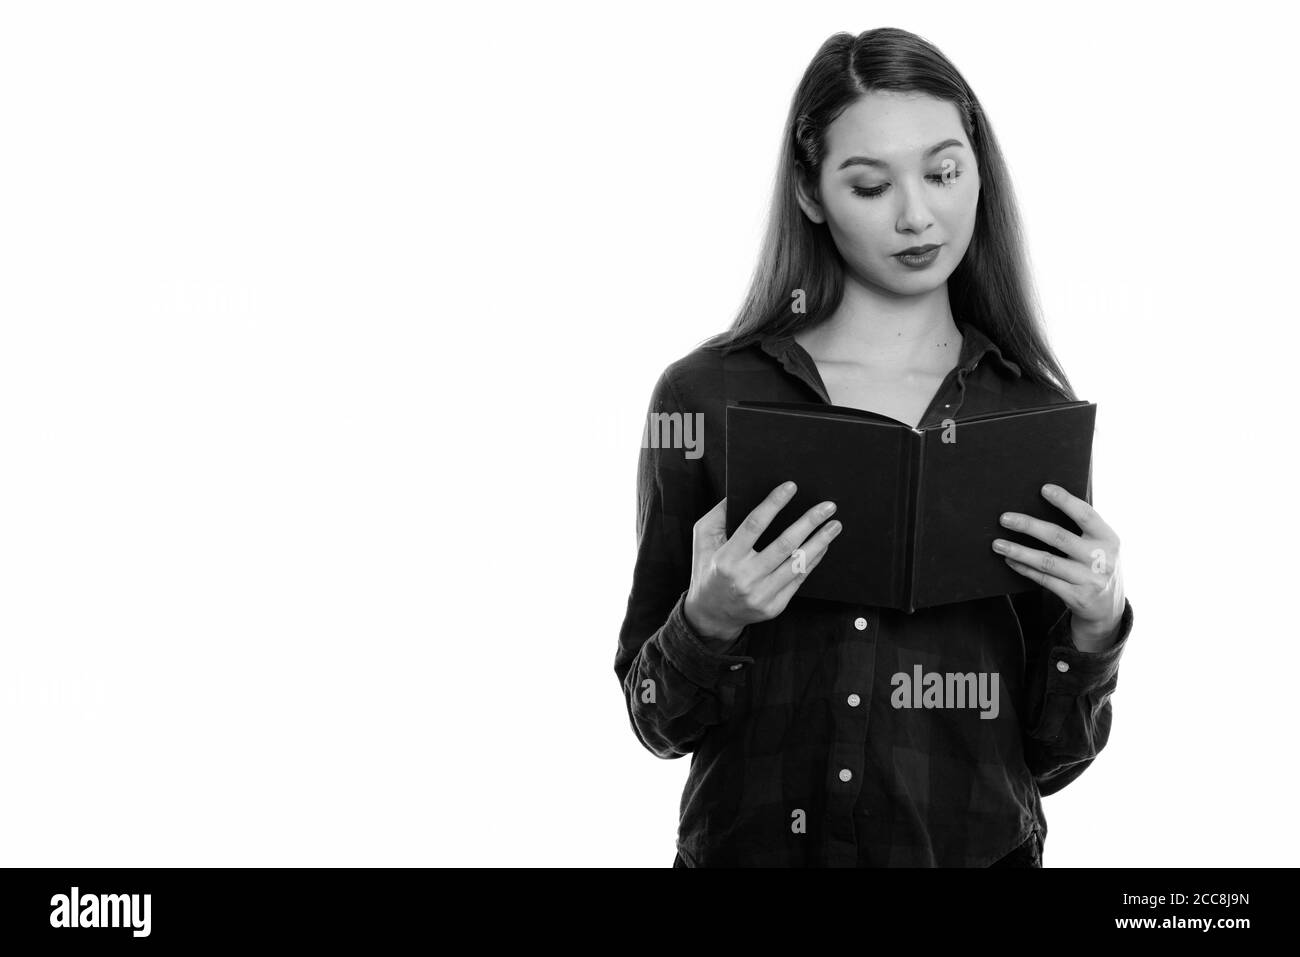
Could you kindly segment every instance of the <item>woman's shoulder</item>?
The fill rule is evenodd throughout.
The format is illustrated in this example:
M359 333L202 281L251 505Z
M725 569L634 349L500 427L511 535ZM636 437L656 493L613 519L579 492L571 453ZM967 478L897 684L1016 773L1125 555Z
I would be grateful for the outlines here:
M702 398L721 396L723 389L723 371L724 357L732 350L727 333L720 333L698 343L688 351L680 355L665 366L659 377L660 387L667 386L679 396Z
M1061 388L1051 383L1024 375L1020 375L1014 382L1013 389L1019 404L1029 407L1045 406L1066 403L1073 400Z
M1041 376L1036 376L1017 370L1013 372L982 361L971 376L965 379L965 408L974 415L983 412L1039 408L1073 401L1064 391Z

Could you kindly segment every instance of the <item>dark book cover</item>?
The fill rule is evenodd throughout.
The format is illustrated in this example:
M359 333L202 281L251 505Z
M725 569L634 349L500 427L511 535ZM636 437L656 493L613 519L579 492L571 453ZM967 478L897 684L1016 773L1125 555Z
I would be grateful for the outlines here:
M921 430L872 412L827 404L739 401L727 406L726 469L728 537L776 486L793 479L799 489L754 544L759 552L810 508L828 499L838 506L828 521L839 520L844 526L817 567L811 570L795 595L913 611L930 606L1037 589L1038 584L1011 569L990 546L996 537L1060 555L1059 551L1031 536L1000 526L999 515L1009 511L1044 519L1077 534L1080 528L1039 493L1044 484L1053 483L1087 500L1096 404L1083 401L954 418Z

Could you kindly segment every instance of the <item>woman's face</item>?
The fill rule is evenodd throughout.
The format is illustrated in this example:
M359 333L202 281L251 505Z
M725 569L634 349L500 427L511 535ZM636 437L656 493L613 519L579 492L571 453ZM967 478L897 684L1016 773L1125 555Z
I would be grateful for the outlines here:
M963 129L956 105L924 94L873 92L861 96L828 127L824 160L816 197L801 182L798 194L801 207L814 222L826 222L847 267L860 281L899 295L916 295L942 286L960 262L973 235L980 183L974 153ZM920 258L903 258L897 255L912 247L937 246L937 251Z

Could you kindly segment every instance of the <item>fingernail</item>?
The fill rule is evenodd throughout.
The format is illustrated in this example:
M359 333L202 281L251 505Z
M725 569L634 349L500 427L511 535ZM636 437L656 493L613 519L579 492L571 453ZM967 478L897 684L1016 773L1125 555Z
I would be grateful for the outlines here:
M831 535L833 536L838 534L842 528L842 524L838 521L831 521L827 526Z

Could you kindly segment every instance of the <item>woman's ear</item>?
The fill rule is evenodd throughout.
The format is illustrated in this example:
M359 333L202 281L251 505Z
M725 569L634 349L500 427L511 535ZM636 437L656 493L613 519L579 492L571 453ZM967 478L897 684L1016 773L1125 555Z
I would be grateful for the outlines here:
M802 164L796 162L796 198L805 215L814 223L824 223L826 218L820 199L819 191L815 185L810 183Z

